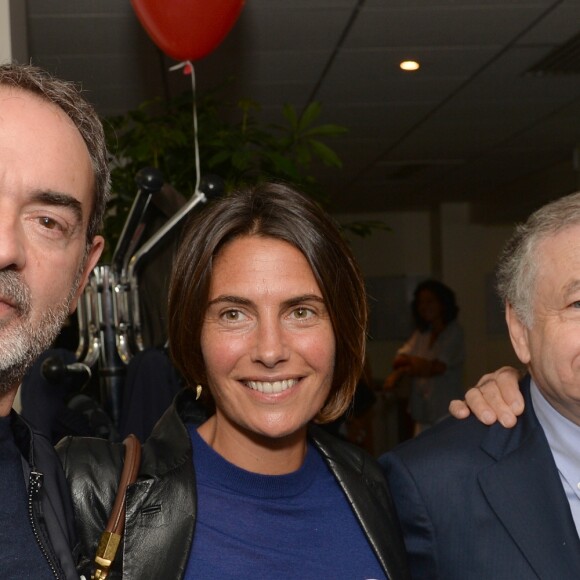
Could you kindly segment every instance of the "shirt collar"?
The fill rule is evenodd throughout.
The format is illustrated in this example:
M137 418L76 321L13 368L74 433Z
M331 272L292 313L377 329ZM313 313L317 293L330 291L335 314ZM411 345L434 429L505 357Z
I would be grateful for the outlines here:
M580 427L556 411L546 399L532 379L530 391L533 407L539 422L543 429L557 467L561 475L573 489L576 495L580 497L580 442Z

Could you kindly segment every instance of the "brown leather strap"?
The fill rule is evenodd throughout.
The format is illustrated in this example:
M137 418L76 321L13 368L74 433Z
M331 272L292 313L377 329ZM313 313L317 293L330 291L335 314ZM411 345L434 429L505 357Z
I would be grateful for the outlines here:
M125 502L127 486L136 481L141 459L141 444L135 435L131 434L123 441L125 451L123 467L115 501L106 527L100 539L95 558L96 569L90 578L94 580L105 580L107 577L123 535L125 518Z
M125 453L124 462L117 494L105 531L121 535L123 534L125 515L125 504L126 490L128 486L136 481L141 459L141 445L135 434L130 434L123 442L125 449Z

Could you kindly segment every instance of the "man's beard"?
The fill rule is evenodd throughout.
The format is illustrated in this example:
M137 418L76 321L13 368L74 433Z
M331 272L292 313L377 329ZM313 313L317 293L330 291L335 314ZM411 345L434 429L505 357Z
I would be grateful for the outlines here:
M19 383L28 369L39 355L43 353L53 342L59 333L69 314L70 307L81 279L82 268L80 268L68 296L59 304L45 310L37 320L32 320L32 302L30 289L24 282L20 274L10 270L0 271L0 296L8 300L13 304L16 311L16 317L10 319L5 322L0 321L0 397L14 389Z

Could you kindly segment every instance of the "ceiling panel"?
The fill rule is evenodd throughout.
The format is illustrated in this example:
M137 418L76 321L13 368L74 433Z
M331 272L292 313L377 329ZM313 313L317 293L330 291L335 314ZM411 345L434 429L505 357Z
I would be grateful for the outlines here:
M527 3L523 5L505 2L500 5L490 5L486 3L469 4L459 3L448 4L431 3L418 9L406 3L400 7L393 7L390 2L385 2L379 7L364 7L363 6L344 47L464 47L493 46L499 49L516 38L536 22L545 10L545 3Z
M284 102L301 109L313 98L323 103L322 121L348 126L349 133L329 143L341 154L345 169L314 168L324 188L331 194L333 211L385 212L391 209L428 207L447 201L470 201L474 218L486 223L507 221L544 200L580 187L580 180L571 160L580 140L580 75L533 77L525 74L528 69L580 31L580 0L292 0L248 0L237 24L218 49L194 65L198 89L202 92L231 78L227 91L232 100L251 97L261 103L264 120L279 119ZM121 113L154 96L175 95L191 88L189 77L168 70L175 61L162 55L145 34L126 0L27 0L29 54L33 61L82 84L102 115ZM405 74L397 68L401 58L418 57L422 65L418 72Z

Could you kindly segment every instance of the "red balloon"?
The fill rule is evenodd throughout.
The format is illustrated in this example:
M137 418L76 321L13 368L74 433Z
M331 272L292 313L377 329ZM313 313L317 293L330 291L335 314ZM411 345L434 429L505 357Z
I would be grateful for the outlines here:
M245 0L131 0L131 4L145 30L158 47L167 55L179 61L201 59L215 49L223 40L233 27L243 7Z

